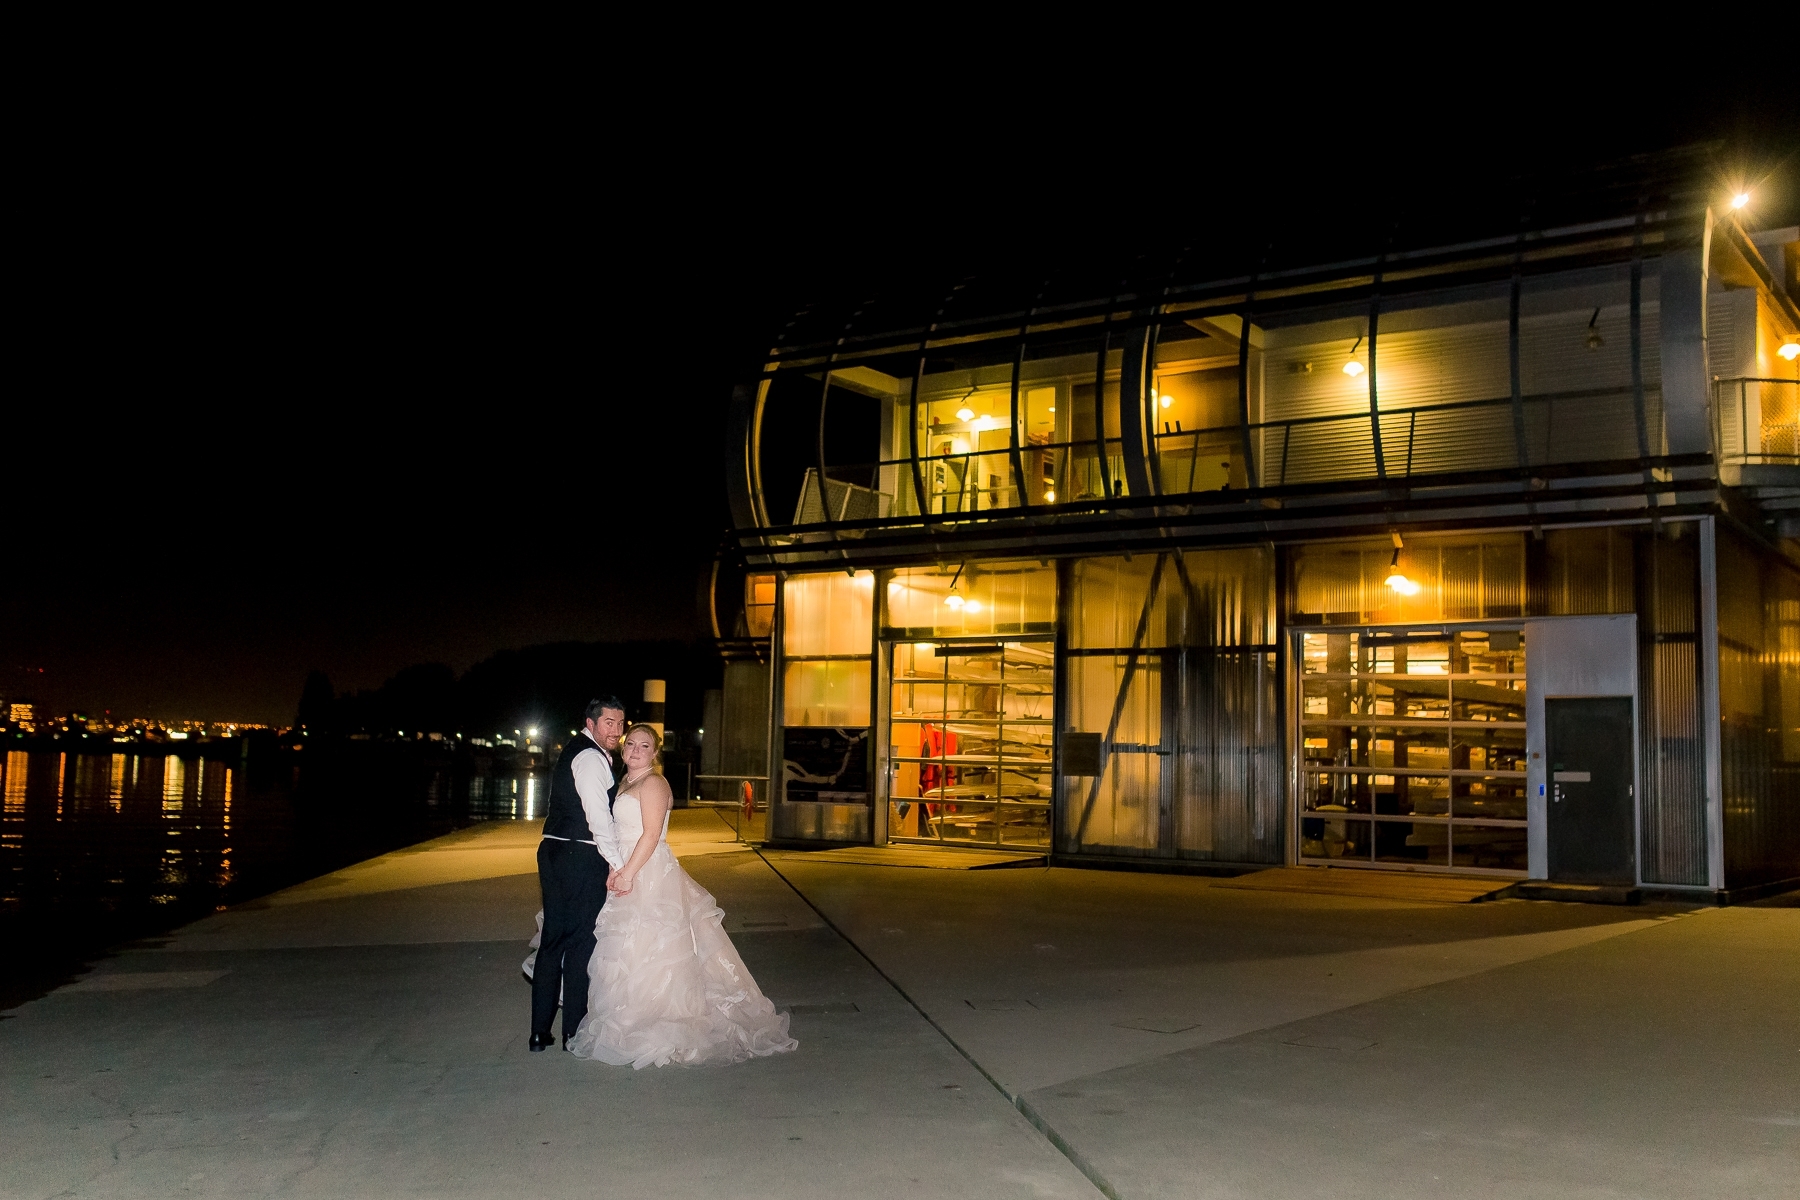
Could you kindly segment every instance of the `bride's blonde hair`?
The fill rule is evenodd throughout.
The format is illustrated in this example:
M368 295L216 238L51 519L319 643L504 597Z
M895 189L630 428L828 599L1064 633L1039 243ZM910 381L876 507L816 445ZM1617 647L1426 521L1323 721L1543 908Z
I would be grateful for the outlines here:
M628 727L621 739L621 745L635 733L639 731L645 732L652 739L653 753L652 767L661 766L661 755L662 737L653 725L646 723L637 723Z

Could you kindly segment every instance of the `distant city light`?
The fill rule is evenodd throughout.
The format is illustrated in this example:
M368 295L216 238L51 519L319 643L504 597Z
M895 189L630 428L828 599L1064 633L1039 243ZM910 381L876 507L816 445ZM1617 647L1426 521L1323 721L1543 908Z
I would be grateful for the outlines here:
M1747 192L1735 194L1731 202L1732 209L1740 209L1746 206L1750 200L1750 196Z

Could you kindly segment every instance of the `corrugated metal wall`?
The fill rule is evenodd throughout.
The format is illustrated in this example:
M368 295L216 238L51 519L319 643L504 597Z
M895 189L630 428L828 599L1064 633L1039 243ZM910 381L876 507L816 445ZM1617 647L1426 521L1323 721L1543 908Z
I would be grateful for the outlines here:
M1640 647L1639 686L1642 841L1642 872L1645 883L1704 886L1708 883L1704 752L1698 650L1698 528L1692 523L1675 523L1659 534L1646 531L1638 540L1636 601Z
M1441 310L1411 309L1386 319L1378 340L1377 370L1383 456L1388 474L1415 474L1518 465L1518 444L1510 404L1414 414L1403 410L1455 403L1510 400L1509 329L1503 301L1447 303ZM1637 457L1639 450L1632 380L1629 283L1621 278L1538 281L1527 287L1520 324L1520 377L1526 420L1526 458L1534 464ZM1271 423L1333 416L1341 419L1263 431L1259 450L1264 481L1294 483L1375 475L1374 434L1367 423L1369 374L1347 376L1342 369L1352 358L1367 365L1367 342L1346 327L1367 323L1339 320L1272 331L1263 357L1261 419ZM1640 307L1641 363L1649 453L1663 452L1659 315L1652 268Z
M1718 529L1720 691L1725 883L1729 888L1800 876L1800 573L1727 528Z

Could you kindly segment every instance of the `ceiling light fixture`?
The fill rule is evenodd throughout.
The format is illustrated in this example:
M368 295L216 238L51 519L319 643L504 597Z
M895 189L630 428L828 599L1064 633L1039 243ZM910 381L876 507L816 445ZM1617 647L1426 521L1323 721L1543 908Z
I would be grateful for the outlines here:
M1794 342L1788 342L1780 347L1777 352L1780 357L1790 362L1800 358L1800 343Z
M975 414L972 409L965 405L956 411L956 416L959 421L967 422L973 418Z
M1746 192L1742 192L1735 195L1731 201L1731 208L1735 210L1744 208L1750 202L1750 195Z
M1597 306L1590 319L1586 341L1587 348L1591 351L1600 349L1604 344L1604 340L1597 328L1597 319L1601 309Z
M1157 399L1162 408L1167 409L1172 406L1173 400L1171 395L1164 393Z
M1054 503L1056 500L1056 494L1054 490L1047 490L1044 494L1044 503Z
M1363 339L1360 335L1354 344L1350 353L1351 357L1344 365L1342 369L1345 374L1353 378L1360 376L1365 370L1363 365L1355 356Z

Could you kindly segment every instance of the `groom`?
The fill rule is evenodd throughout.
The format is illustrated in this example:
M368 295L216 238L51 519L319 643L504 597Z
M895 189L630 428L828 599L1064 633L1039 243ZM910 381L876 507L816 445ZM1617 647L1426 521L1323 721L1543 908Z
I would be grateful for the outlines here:
M583 733L574 736L561 754L552 774L545 824L537 855L544 921L533 978L531 1052L544 1051L552 1042L551 1028L561 987L563 1048L587 1012L589 983L587 969L596 944L595 923L606 898L609 873L622 865L610 807L618 788L613 757L625 726L625 709L618 699L608 696L587 703Z

